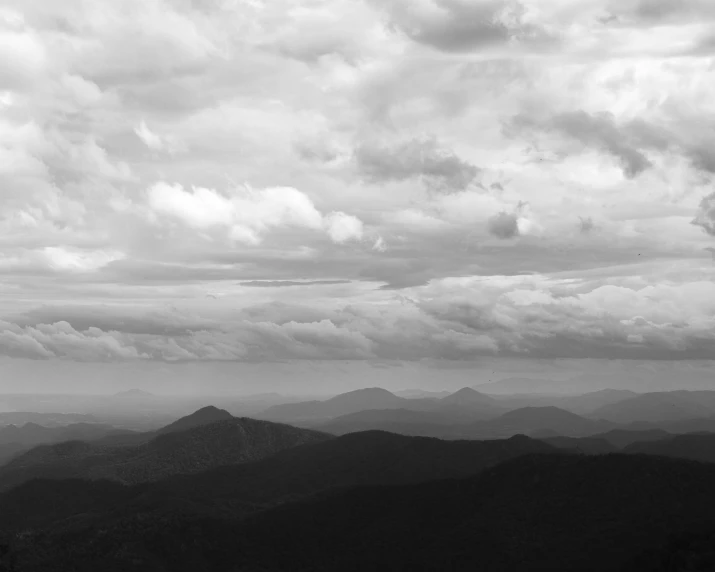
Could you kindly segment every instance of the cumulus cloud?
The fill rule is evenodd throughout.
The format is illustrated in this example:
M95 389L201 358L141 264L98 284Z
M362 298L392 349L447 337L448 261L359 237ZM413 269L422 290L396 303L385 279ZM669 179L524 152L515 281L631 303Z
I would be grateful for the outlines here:
M255 189L249 187L239 188L224 194L212 189L196 187L186 191L181 185L159 182L148 188L148 204L154 213L170 217L198 230L221 228L227 231L232 240L253 244L260 243L264 234L272 229L291 226L315 230L325 229L329 237L336 243L342 243L352 239L361 239L363 231L363 223L357 217L340 212L334 212L324 216L318 211L308 196L294 188L282 187Z
M378 182L401 181L414 178L421 178L429 189L446 192L454 192L463 191L471 185L479 173L479 168L460 158L453 152L440 145L435 137L418 138L392 146L364 143L357 147L355 156L360 173L369 181Z
M334 212L329 214L325 218L325 224L327 232L333 242L339 243L343 243L350 240L360 240L363 236L363 224L361 220L354 216L346 214L342 212Z

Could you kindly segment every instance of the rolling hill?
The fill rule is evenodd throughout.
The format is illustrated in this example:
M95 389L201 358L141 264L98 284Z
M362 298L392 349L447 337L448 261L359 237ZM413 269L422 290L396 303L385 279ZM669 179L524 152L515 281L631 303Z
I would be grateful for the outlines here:
M589 416L598 419L602 419L623 424L638 422L645 422L658 423L688 420L702 418L715 417L715 409L699 401L687 392L662 392L646 393L621 401L603 406L593 411Z
M687 434L670 436L657 440L635 442L625 447L623 452L631 454L644 454L692 460L711 463L715 463L715 434Z
M325 421L337 417L366 410L391 409L427 410L433 407L434 399L408 399L399 397L392 393L381 388L367 388L338 395L325 401L311 401L278 405L270 407L259 416L264 419L276 421Z
M591 435L598 432L602 432L613 427L612 423L585 418L565 410L552 406L544 407L526 407L510 411L493 420L481 421L471 424L467 432L474 438L500 436L519 433L529 434L549 430L560 436L575 437Z

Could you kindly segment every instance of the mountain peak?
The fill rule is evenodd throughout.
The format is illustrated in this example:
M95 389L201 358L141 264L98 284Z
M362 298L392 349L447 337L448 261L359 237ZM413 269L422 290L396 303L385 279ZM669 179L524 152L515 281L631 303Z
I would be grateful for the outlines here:
M373 402L381 402L385 400L396 401L402 401L402 399L385 389L377 387L371 387L352 391L337 395L329 400L329 402L364 402L368 403Z
M211 405L202 408L188 415L183 417L157 431L162 434L183 431L195 427L235 418L227 411Z
M470 387L465 387L440 400L443 403L495 403L495 399L476 390Z

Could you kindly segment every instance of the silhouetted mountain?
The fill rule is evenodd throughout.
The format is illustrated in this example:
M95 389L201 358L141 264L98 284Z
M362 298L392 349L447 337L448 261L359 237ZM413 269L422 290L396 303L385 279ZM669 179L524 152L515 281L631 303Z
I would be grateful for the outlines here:
M278 405L268 408L262 413L260 417L270 420L290 421L307 420L326 420L336 417L365 410L386 409L399 409L426 410L434 406L434 400L424 399L406 399L399 397L388 391L381 388L368 388L341 394L325 401L312 401Z
M715 463L715 434L684 434L682 435L668 436L659 440L644 442L636 442L626 446L623 452L633 454L645 454L686 459L711 463Z
M623 424L635 422L651 422L655 423L711 417L715 415L715 410L688 395L691 392L658 392L642 394L619 402L606 405L593 411L590 416L594 418L607 420Z
M133 515L111 514L111 510L91 511L97 504L90 495L123 495L125 490L101 491L99 484L78 503L87 514L57 523L53 529L27 534L14 541L20 572L151 571L319 572L472 570L522 572L538 571L621 572L672 570L712 570L715 562L708 539L715 538L715 465L637 455L530 455L505 462L471 478L396 486L368 486L330 492L308 501L289 504L241 520L166 509ZM47 507L51 496L36 490ZM31 503L30 491L18 491Z
M225 420L235 419L228 411L211 406L207 406L164 427L158 430L156 434L163 434L182 431L195 427Z
M493 420L478 422L471 425L469 431L475 438L493 436L501 436L518 433L531 434L538 431L550 430L561 436L585 436L610 429L612 424L585 418L565 410L551 406L545 407L527 407L510 411Z
M662 440L672 435L666 431L659 429L639 430L615 429L604 433L593 435L591 437L605 440L618 449L622 449L633 443Z
M65 478L108 479L126 483L148 482L175 474L193 473L219 466L253 461L267 457L287 448L332 438L327 434L264 421L242 418L233 418L155 437L148 442L136 446L106 447L94 443L74 441L36 447L15 458L0 469L0 491L33 478Z
M609 389L605 389L599 391L587 393L580 395L565 398L558 401L559 407L581 415L587 415L603 407L613 404L638 396L635 392L627 390Z

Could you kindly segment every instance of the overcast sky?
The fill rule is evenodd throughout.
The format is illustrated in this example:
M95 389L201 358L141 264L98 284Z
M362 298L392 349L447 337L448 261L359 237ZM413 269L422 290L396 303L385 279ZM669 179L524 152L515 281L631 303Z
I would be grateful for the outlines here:
M3 0L0 10L0 355L32 369L33 360L63 360L79 371L97 362L128 362L134 372L175 361L226 369L227 363L290 360L462 360L536 358L598 358L679 360L715 358L715 8L713 0L198 0Z

